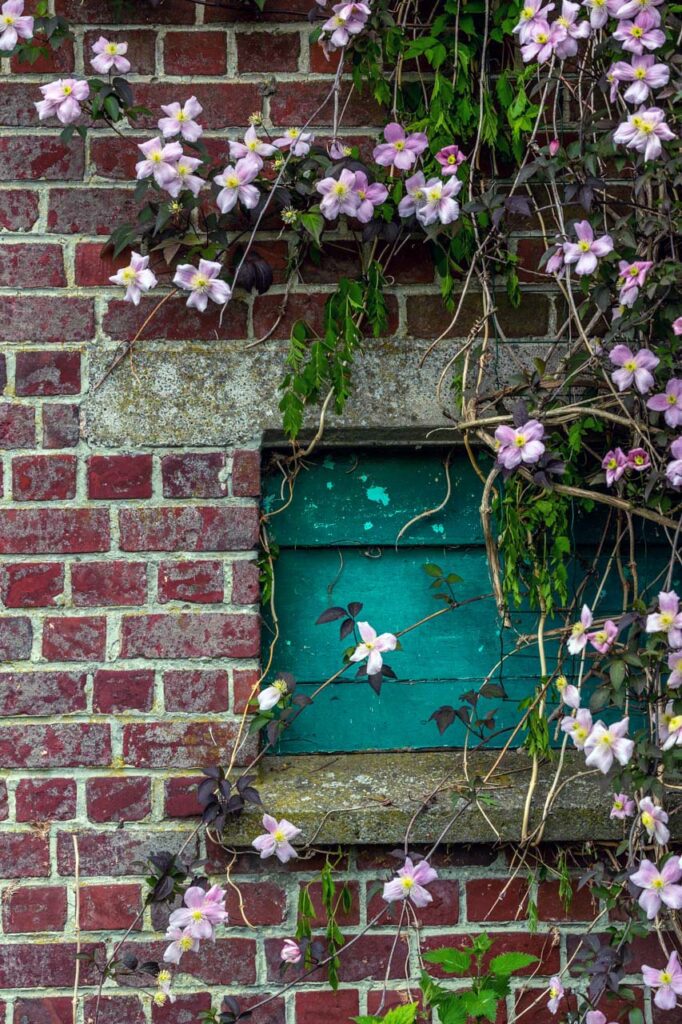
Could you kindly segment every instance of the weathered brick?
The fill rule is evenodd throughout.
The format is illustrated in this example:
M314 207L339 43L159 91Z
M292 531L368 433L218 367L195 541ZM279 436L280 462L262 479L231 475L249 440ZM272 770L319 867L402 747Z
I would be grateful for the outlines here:
M110 729L108 725L83 723L79 724L0 726L0 761L6 767L49 768L98 766L109 764L111 759Z
M49 74L53 76L57 76L74 71L74 48L72 40L63 40L58 47L50 47L43 34L37 32L32 41L35 44L39 44L43 47L43 51L32 63L26 60L22 61L20 53L11 57L10 66L12 72L23 74Z
M61 245L23 242L0 246L0 286L19 289L27 289L39 287L58 287L66 285L62 250Z
M31 563L6 563L0 567L0 596L6 607L13 608L40 607L50 606L62 594L64 585L64 566L57 562Z
M541 920L556 922L561 921L591 921L599 914L599 904L587 886L579 889L575 878L573 886L572 900L567 908L561 899L558 882L544 882L539 887L537 900L538 904L538 913Z
M84 1021L90 1021L95 1019L94 1015L97 1006L99 1013L98 1024L141 1024L146 1024L146 1019L140 999L134 996L121 996L117 994L110 996L106 996L99 1000L94 996L86 997L84 1003ZM70 1016L64 1024L73 1024ZM36 1024L32 1020L25 1024ZM53 1024L63 1024L60 1020ZM53 1023L46 1020L45 1024Z
M341 959L340 977L343 982L359 981L368 978L378 980L383 979L390 963L389 977L395 978L403 975L407 952L407 941L405 936L399 937L392 959L390 955L395 937L389 933L385 934L368 934L357 940ZM280 954L282 943L281 939L265 939L265 951L268 968L268 978L274 981L279 977ZM296 965L291 972L287 972L292 979L304 972L300 965ZM318 981L324 980L322 971L318 971L312 975L311 980Z
M62 886L32 886L11 889L6 895L2 905L3 926L6 933L62 931L66 923L67 909L67 898L66 889Z
M458 924L459 910L459 891L458 882L444 879L438 879L428 887L432 898L432 902L416 911L417 917L422 926L454 926ZM385 906L378 892L368 903L367 913L369 918L374 917ZM390 920L386 919L381 923L395 927L397 918L393 914Z
M124 508L119 511L121 549L125 551L227 551L248 550L256 547L258 539L258 511L256 507L205 507L191 506L183 508L175 507Z
M3 297L3 337L5 342L37 342L41 344L86 341L91 340L95 331L93 299L62 296L57 304L53 298L48 296L34 296L25 293L20 295L7 295ZM0 152L0 167L3 161Z
M169 615L151 614L122 617L122 656L148 658L184 658L255 657L259 652L259 620L255 615L220 613L182 613Z
M0 984L1 988L24 989L72 988L74 983L77 946L73 943L63 943L6 943L0 946ZM96 976L95 970L86 962L81 964L80 978L83 984L92 984ZM82 953L96 955L101 958L105 951L104 945L100 943L84 943L81 948ZM30 1024L35 1024L35 1019L31 1018Z
M407 327L409 335L416 338L432 339L444 333L446 337L466 338L471 329L481 315L481 297L471 292L465 297L457 324L451 328L452 314L432 295L411 295L407 297ZM517 339L527 337L530 330L534 336L546 337L549 327L549 300L547 296L533 295L532 300L533 304L532 321L529 321L528 305L515 309L503 295L496 295L496 308L501 328L507 337Z
M260 496L260 453L256 450L239 449L234 452L232 468L232 491L235 496Z
M345 1021L359 1014L359 998L357 990L342 990L334 992L330 990L309 992L300 992L296 993L295 1010L297 1024L318 1024L323 1020Z
M252 669L233 669L233 676L234 712L241 715L247 709L255 686L258 682L260 677L260 671Z
M19 998L15 1003L14 1009L13 1024L72 1024L73 1016L73 1009L72 998L68 996L49 996L38 998Z
M140 912L142 904L140 886L135 884L118 884L114 885L85 885L80 888L80 924L83 931L118 930L125 930L133 925ZM141 921L136 926L141 928Z
M45 877L50 874L50 861L48 840L45 836L30 832L10 832L6 831L0 832L0 878ZM3 970L0 966L0 977ZM5 766L9 767L6 761Z
M145 454L139 455L114 455L110 456L96 455L89 458L87 463L88 481L88 496L92 499L138 499L151 497L152 489L152 456Z
M58 448L75 447L78 443L80 435L79 408L76 404L62 403L50 403L43 406L43 448Z
M287 912L287 899L285 889L274 882L264 879L254 883L240 882L238 895L231 887L227 895L226 906L231 924L235 926L250 924L256 926L278 925L285 920ZM246 921L241 913L239 895L242 899Z
M83 178L84 168L84 149L82 140L75 138L68 145L63 143L56 137L47 136L43 133L34 135L19 135L13 134L0 138L0 181L23 180L74 180Z
M254 563L240 560L232 564L232 586L231 599L233 604L254 604L258 602L260 597L259 571L258 566Z
M86 704L85 690L86 678L85 673L65 672L14 672L0 673L0 715L46 715L71 713L85 710Z
M198 801L197 786L206 776L190 776L186 777L176 777L165 780L164 785L164 808L166 816L172 818L181 818L197 816L202 813L203 805Z
M16 394L20 396L41 396L72 395L79 394L81 387L81 357L78 351L42 351L18 352L16 358ZM47 405L45 411L56 407Z
M84 562L73 564L71 572L73 604L77 606L127 606L144 604L147 593L146 564L142 562L110 561Z
M299 125L311 118L330 93L329 82L297 82L280 82L277 91L271 98L270 107L270 115L274 125L286 127L293 125ZM346 104L347 90L343 89L341 97L341 104L344 110L344 125L350 128L360 126L385 124L385 115L381 108L366 91L363 97L354 92ZM331 96L323 109L316 116L314 125L332 125L334 116L334 103Z
M184 722L132 723L123 725L123 754L126 764L139 768L186 768L195 769L212 763L222 763L231 748L237 733L237 722ZM242 763L256 751L256 742L249 740L239 753Z
M181 994L173 1004L166 1004L163 1008L152 1004L152 1024L191 1024L195 1021L201 1019L211 1008L211 997L209 993L195 993L193 994Z
M0 193L0 228L10 231L29 231L38 218L39 209L38 198L38 193L25 189L2 189Z
M224 497L228 492L226 473L227 458L224 452L210 452L206 453L186 453L164 456L162 460L163 497L178 498L197 498Z
M203 944L200 952L184 954L182 960L182 974L206 985L253 985L256 977L256 944L254 939L228 937L230 938L218 938L215 942ZM132 952L141 959L160 959L166 944L162 942L142 942L132 941L122 946L121 953ZM141 978L130 981L137 985L147 987L148 981Z
M88 779L86 783L86 801L88 818L94 822L119 821L139 821L147 817L151 811L151 788L149 779L141 776L130 776L124 777L115 776Z
M14 500L23 501L66 500L75 497L77 459L71 455L32 455L15 457L12 461L12 488Z
M222 563L217 561L189 561L171 562L167 561L160 563L158 571L158 594L160 604L172 601L213 604L222 602L224 590Z
M68 234L109 235L113 224L134 220L140 205L135 202L133 192L129 189L91 186L87 188L54 188L50 190L48 204L47 226L49 231Z
M16 791L16 816L18 822L68 820L76 816L77 785L73 779L58 778L36 779L23 778L19 781Z
M144 115L137 119L137 124L143 128L155 129L158 118L158 109L162 104L166 104L195 95L202 107L201 122L206 129L222 129L232 127L243 128L250 112L259 111L262 105L261 97L256 83L249 84L232 82L204 84L195 81L183 91L184 95L179 97L177 84L169 82L137 84L135 88L135 100L154 112L150 115Z
M31 652L33 631L30 619L17 616L0 617L0 662L29 659Z
M31 407L3 402L0 405L0 449L11 449L31 447L35 442L35 410Z
M111 277L120 269L128 265L130 261L130 250L125 250L115 257L112 249L101 242L81 242L76 245L74 266L76 286L85 287L109 286Z
M256 20L273 22L304 21L310 9L308 0L269 0L267 7L263 12L247 12L242 9L224 6L205 8L205 23L215 23Z
M0 821L5 821L9 816L9 802L7 785L4 779L0 779Z
M189 24L194 23L194 10L180 0L168 0L168 2L156 7L148 8L144 5L135 5L125 12L125 21L132 25ZM76 24L106 24L110 22L112 13L108 0L56 0L55 9L56 13L64 16L67 20ZM133 33L125 33L126 39Z
M259 32L253 33L237 32L236 37L239 73L262 73L264 62L264 55L267 54L267 69L270 73L297 71L300 49L300 39L298 33L287 33L275 34L271 32Z
M154 672L149 670L110 670L103 669L95 671L94 682L93 709L97 712L108 714L136 710L147 711L151 709L153 698Z
M105 551L109 549L110 541L109 516L105 509L44 509L18 509L0 510L0 554L84 553Z
M165 707L167 711L175 711L199 713L217 712L226 710L228 706L228 676L224 670L174 670L163 673Z
M46 618L44 624L42 649L43 657L51 661L74 661L103 660L105 655L106 639L106 621L104 617L83 616L79 617Z
M164 40L164 70L167 75L189 76L198 74L203 75L224 75L226 68L226 58L227 42L225 33L221 30L194 32L192 36L192 46L187 46L187 34L183 31L167 33ZM278 69L271 67L273 71Z
M245 304L237 300L230 301L221 320L221 307L212 303L204 314L187 308L185 301L179 299L166 302L146 328L144 335L145 340L183 340L188 339L213 341L216 337L226 339L241 339L247 337L247 312ZM118 341L131 339L158 302L158 298L149 297L141 299L139 306L135 307L121 299L111 299L103 320L103 329L110 338Z
M494 879L478 878L467 883L467 916L470 921L523 921L527 914L527 908L529 893L528 884L523 878L507 879Z
M139 871L139 864L161 849L178 849L191 837L191 826L183 830L179 827L174 831L166 825L161 833L155 832L148 827L142 832L133 832L123 829L105 832L79 828L79 864L81 877L115 877L133 875ZM71 832L59 832L57 839L57 862L59 875L72 875L74 871L74 852ZM186 848L188 857L198 857L199 851L198 840L192 839Z

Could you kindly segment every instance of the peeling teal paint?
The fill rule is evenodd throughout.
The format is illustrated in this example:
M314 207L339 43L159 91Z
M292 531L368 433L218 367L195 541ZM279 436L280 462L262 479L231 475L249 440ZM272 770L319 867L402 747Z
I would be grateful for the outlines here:
M444 534L444 526L441 524L432 524L432 530L436 533L440 534Z
M333 482L331 481L327 481L326 486L328 490L332 490L334 486Z
M383 487L375 485L367 489L366 493L368 500L379 503L386 507L390 504L390 498L387 490Z
M363 526L364 530L368 531L372 529L373 527L373 523L368 521L366 522L365 522Z

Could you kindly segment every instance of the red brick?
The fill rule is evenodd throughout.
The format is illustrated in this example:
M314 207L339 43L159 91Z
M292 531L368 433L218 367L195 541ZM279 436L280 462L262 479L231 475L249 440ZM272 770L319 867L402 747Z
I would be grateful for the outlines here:
M0 193L0 228L10 231L29 231L39 216L38 193L33 191L18 189L3 189Z
M7 786L5 780L0 779L0 821L8 820L7 819L9 815L8 794Z
M73 943L7 943L0 947L0 984L1 988L24 989L46 989L56 987L71 989L74 983L77 946ZM83 943L81 950L84 954L100 959L105 952L103 943ZM80 971L81 983L86 984L95 984L96 972L87 962L82 962ZM30 1024L35 1024L35 1019L31 1018Z
M39 287L60 287L66 284L61 245L23 242L18 244L4 245L0 248L0 286L18 289L27 289Z
M64 579L64 568L62 564L55 562L45 563L8 563L0 567L0 596L7 608L42 607L50 606L63 593Z
M20 998L15 1003L14 1009L13 1024L72 1024L73 1016L73 1009L72 998L67 996L57 996L55 997L29 998Z
M167 603L171 601L180 601L204 604L222 603L224 588L222 563L217 561L182 561L180 562L161 562L158 571L158 598L160 603Z
M175 507L124 508L119 511L121 549L125 551L229 551L248 550L256 547L258 540L258 511L256 507L209 507L191 506L183 508Z
M84 1018L86 1022L94 1021L95 1009L97 1005L99 1012L98 1024L137 1024L146 1024L146 1019L141 1001L136 996L122 996L103 996L99 1002L95 996L86 997L85 1002ZM65 1024L72 1024L72 1019L70 1015ZM26 1021L26 1024L35 1024L35 1021ZM62 1024L61 1020L53 1023ZM44 1024L52 1024L50 1020Z
M187 308L186 301L173 299L165 303L146 328L143 336L144 340L178 340L213 341L217 338L228 339L243 339L247 337L247 319L246 306L238 300L231 300L221 321L221 307L212 303L204 314ZM119 299L111 299L103 319L103 329L110 338L117 341L126 341L133 337L158 303L158 298L148 297L142 298L138 307Z
M103 660L105 655L106 639L106 617L83 616L70 618L46 618L44 623L42 653L48 661L66 661Z
M211 1009L211 997L209 993L180 994L172 1005L167 1003L163 1008L152 1004L152 1024L192 1024L196 1021L205 1019L203 1015Z
M16 878L47 877L50 873L50 861L48 840L44 836L29 832L9 832L5 831L0 834L0 878L18 879ZM0 965L0 977L3 972ZM10 767L5 760L5 766Z
M74 563L71 571L73 602L76 606L124 606L145 604L147 593L146 564L141 562L111 561Z
M332 54L328 59L320 45L310 43L310 67L312 72L322 74L332 75L336 72L340 55L340 51Z
M7 385L7 367L6 360L4 355L0 355L0 393L4 392Z
M122 656L148 658L185 658L256 657L259 652L260 623L256 616L244 614L216 613L181 613L165 615L157 614L124 616L122 622Z
M2 910L3 926L6 933L61 931L65 927L67 911L67 896L65 887L49 886L10 889L3 900Z
M123 724L123 754L126 764L139 768L156 768L195 769L208 764L222 762L230 750L237 733L237 723L231 722L206 722L183 722ZM248 740L242 749L240 759L243 764L256 750L255 741Z
M149 670L112 670L100 669L95 672L94 681L93 710L104 714L119 713L131 710L147 711L151 709L153 700L154 672Z
M19 780L16 792L16 816L18 822L68 820L76 816L76 801L77 797L76 784L73 779L54 778L42 779L26 779Z
M8 181L17 180L75 180L83 178L84 168L84 151L82 139L74 138L67 146L56 137L50 137L43 133L34 135L18 135L14 133L0 139L0 180Z
M252 669L233 669L234 714L243 714L248 707L254 688L260 677L260 671Z
M458 882L444 879L440 879L429 885L429 891L433 899L427 906L416 911L417 917L420 923L425 926L456 926L459 918L459 889ZM368 904L367 916L371 918L378 914L385 905L379 893L375 893ZM391 917L382 920L382 924L394 927L399 917L399 910L396 906Z
M310 992L300 992L296 993L295 1010L297 1024L319 1024L324 1020L341 1022L359 1014L359 999L358 992L354 990L340 990L335 992L328 990Z
M135 100L152 111L151 115L142 115L136 122L139 127L152 129L156 129L159 106L179 100L183 101L191 95L195 95L203 109L200 120L205 129L222 129L232 127L243 129L250 113L261 110L262 102L257 83L217 83L205 84L194 81L191 85L179 90L176 83L167 82L146 84L136 84L135 89Z
M357 882L351 881L347 883L352 899L350 911L345 912L339 903L336 918L338 923L342 930L345 926L357 925L359 921L359 886ZM317 916L312 923L312 928L321 928L326 927L328 919L323 907L322 898L321 883L315 881L308 890ZM342 883L338 882L337 896L341 893Z
M13 458L12 463L12 484L14 501L25 501L67 500L75 497L76 485L76 470L77 462L74 455L32 455Z
M108 550L110 542L109 517L106 509L20 509L0 510L0 554L86 553Z
M285 1006L283 998L271 998L269 1002L255 1008L260 1001L274 994L266 991L260 991L256 995L250 996L240 995L238 1001L243 1012L249 1010L248 1020L250 1024L285 1024ZM249 1011L250 1006L254 1006L253 1010Z
M140 862L145 862L161 847L167 849L177 849L191 837L191 831L183 830L169 831L166 827L161 841L159 834L147 830L134 833L123 828L105 832L79 829L79 861L81 877L106 876L125 876L139 873ZM59 832L57 839L57 854L59 875L74 875L74 852L71 832ZM196 839L189 842L188 857L198 857L199 848Z
M30 619L24 617L13 616L0 619L0 662L28 659L31 654L33 630Z
M255 450L236 450L233 457L232 472L232 491L235 496L260 496L260 453Z
M274 125L281 126L299 125L308 120L317 110L329 94L330 88L329 82L300 82L280 82L276 93L270 99L270 116ZM346 105L347 90L343 89L341 97L341 105L344 110L344 126L351 127L385 124L385 116L378 104L366 92L363 97L354 92ZM333 125L334 102L330 99L315 118L314 125Z
M259 569L255 563L240 560L232 564L232 586L231 599L233 604L257 604L260 599Z
M178 777L165 780L164 784L165 808L166 817L177 818L194 817L202 813L203 805L198 801L197 789L198 783L203 780L204 776L191 776L187 777Z
M22 61L19 54L12 57L10 63L12 72L23 74L44 74L59 75L74 71L74 49L72 40L65 40L56 48L51 48L42 35L38 34L33 39L33 43L41 43L47 51L40 54L34 62Z
M188 7L182 0L168 0L164 4L149 8L144 5L135 5L125 12L126 22L133 25L194 24L194 9ZM109 0L56 0L55 12L75 24L107 24L111 22L112 13ZM125 32L122 37L129 38L136 33Z
M69 234L110 235L112 224L134 221L140 205L135 202L132 190L124 189L92 186L87 188L52 188L49 193L47 223L48 231Z
M115 885L87 885L80 888L80 925L84 931L116 930L124 930L131 926L140 912L142 906L140 886L135 884L119 884Z
M175 711L199 713L217 712L226 710L228 706L228 676L224 670L176 670L164 672L164 694L166 711Z
M134 31L107 29L104 34L109 42L128 42L128 49L126 55L131 63L131 73L138 75L150 75L155 73L155 52L157 35L155 31L138 29ZM103 33L98 31L87 31L84 36L84 53L86 66L89 73L93 45ZM185 43L189 37L184 32Z
M532 1021L532 1024L556 1024L557 1016L551 1013L547 1007L548 998L547 986L521 991L516 994L514 1006L518 1021Z
M205 8L205 23L239 22L257 20L258 22L269 21L280 23L289 20L304 21L310 9L309 0L270 0L263 12L250 9L223 6L217 7Z
M124 180L128 183L135 178L135 164L139 158L139 153L135 146L147 140L144 135L127 137L128 146L122 147L118 138L102 138L92 137L90 145L90 159L94 172L100 177L120 180ZM132 214L127 219L132 221L135 217L140 204L135 204ZM110 227L105 231L96 232L102 234L110 234ZM98 216L94 212L88 216ZM103 213L100 208L100 218Z
M40 351L18 352L16 358L16 394L20 396L47 396L80 394L81 385L81 357L78 351ZM47 405L45 411L56 407Z
M151 497L152 489L152 456L147 454L135 455L91 456L88 460L88 496L92 499L138 499Z
M269 73L279 72L297 71L301 43L297 32L276 34L270 31L251 33L237 32L236 37L239 73L263 73L265 58Z
M523 921L527 915L528 883L523 878L507 879L490 879L482 878L467 882L467 916L470 921Z
M225 496L228 491L225 471L227 460L224 452L210 452L206 453L187 453L164 456L162 460L163 497L178 498L204 498Z
M76 244L75 259L75 279L76 285L84 287L106 286L110 284L110 277L116 274L119 269L128 265L130 261L130 253L127 249L114 258L112 249L107 247L101 242L84 242Z
M114 777L89 778L86 783L86 797L88 818L95 822L118 821L141 821L151 813L151 798L150 779L139 776Z
M85 673L32 671L0 673L0 715L47 715L77 712L85 710L86 706L85 690L86 678Z
M7 768L14 767L59 768L109 765L111 758L110 730L108 725L83 723L79 724L0 726L0 762Z
M58 303L50 296L10 295L3 297L3 341L8 342L36 341L41 344L86 341L92 339L95 329L93 300L85 298L61 297Z
M433 295L411 295L407 297L407 327L409 335L416 338L431 339L445 333L446 337L466 337L474 324L480 317L480 297L472 292L464 300L458 321L454 327L450 327L452 315ZM502 294L496 297L496 311L503 331L508 338L523 338L528 336L529 328L528 310L525 305L518 309L514 308ZM533 298L533 315L532 332L534 336L546 337L549 327L549 298L535 294Z
M254 333L258 338L271 331L271 338L280 340L289 339L294 323L298 320L305 320L316 333L324 333L324 312L327 296L319 293L297 292L289 296L284 316L280 316L281 296L277 295L257 296L254 303L253 315Z
M192 45L188 47L188 38L186 32L167 32L164 42L164 70L167 75L223 75L226 70L226 37L223 31L199 31L192 34ZM273 66L271 70L276 70Z
M256 975L256 943L252 938L218 938L214 943L203 943L200 952L185 954L182 959L182 974L207 985L226 985L230 987L255 984ZM160 959L168 943L161 942L127 942L122 948L121 953L132 952L141 959ZM148 981L141 979L136 983L148 987ZM196 1019L192 1018L191 1024L195 1024Z
M565 908L559 894L559 882L546 882L539 885L538 898L538 912L540 920L553 921L591 921L599 914L599 905L592 895L588 886L578 890L576 878L573 884L573 897L569 907Z
M340 977L343 982L352 982L370 978L378 981L384 979L395 936L389 933L363 935L341 956ZM400 936L390 963L389 978L404 977L406 960L408 952L406 936ZM268 965L268 977L274 980L279 977L280 954L282 943L282 939L265 939L266 958ZM318 981L325 981L323 972L318 970L309 980ZM291 971L286 971L292 980L301 972L300 966Z
M62 448L73 447L77 445L80 437L79 408L76 404L60 403L51 403L43 405L43 448Z
M4 402L0 405L0 449L11 449L32 447L35 442L35 409L26 406L15 405Z
M240 909L239 895L230 887L227 891L226 907L228 911L231 926L243 926L248 922L254 926L278 925L286 919L287 903L286 892L281 886L266 880L252 883L240 882L238 887L242 900L247 921L243 919Z

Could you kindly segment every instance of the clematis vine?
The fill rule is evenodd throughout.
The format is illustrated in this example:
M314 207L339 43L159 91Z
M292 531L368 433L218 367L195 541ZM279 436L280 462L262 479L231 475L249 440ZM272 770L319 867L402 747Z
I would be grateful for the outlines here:
M367 223L374 217L374 208L385 202L388 196L388 191L384 185L379 183L369 183L367 176L363 171L357 170L355 174L354 190L359 202L354 215L361 223Z
M682 437L676 439L671 446L671 453L673 460L666 467L665 474L670 485L675 488L682 488Z
M645 394L653 388L654 380L652 372L658 365L660 360L649 349L641 349L634 354L628 346L622 344L614 347L609 354L610 361L619 368L611 374L611 378L621 392L634 385L641 394Z
M657 1007L663 1010L673 1010L678 1004L678 996L682 996L682 968L679 963L677 951L673 951L664 969L653 968L644 964L642 968L642 974L645 985L654 991L654 1002Z
M371 8L363 2L346 2L332 6L333 15L323 25L323 31L319 41L327 53L346 46L353 36L361 32L364 27L371 12Z
M167 930L166 934L166 938L172 940L170 944L166 949L163 956L164 962L169 963L178 964L185 952L196 952L200 947L200 941L192 933L189 926L183 927L176 925L170 925Z
M182 155L175 166L176 176L164 185L165 190L175 199L182 190L186 189L196 196L206 184L204 179L193 173L201 164L200 159Z
M574 225L576 235L578 239L578 243L565 242L563 246L564 254L564 262L569 265L575 264L575 272L579 275L590 275L597 269L598 260L613 251L613 241L610 235L604 235L595 240L593 228L587 220L583 220Z
M682 746L682 715L675 714L673 702L671 700L666 706L664 712L661 714L659 724L659 740L661 743L661 749L665 751L677 746Z
M650 839L655 838L658 843L662 845L666 845L670 837L670 832L667 827L668 817L667 813L661 807L654 804L652 798L646 797L641 800L639 804L640 819L641 823L647 832ZM682 718L680 716L679 727L682 727ZM663 749L667 749L664 745Z
M149 256L144 256L132 251L130 263L127 267L121 269L108 279L113 283L125 287L124 301L129 302L136 306L140 303L141 294L148 291L157 285L157 279L153 272L148 268Z
M623 820L634 815L636 808L635 801L625 793L614 794L612 806L610 813L610 818Z
M407 194L400 200L398 208L399 216L405 218L416 214L417 211L425 201L425 191L426 185L424 173L420 171L405 180L405 190Z
M289 688L286 681L282 679L276 679L272 685L260 691L257 696L258 703L260 711L268 711L278 705L289 694Z
M665 391L651 397L647 402L647 407L652 410L664 413L664 419L667 425L673 428L682 426L682 379L672 378L666 383Z
M177 162L183 155L182 147L179 143L175 142L164 145L160 139L156 138L138 145L145 159L136 163L135 167L137 180L153 176L154 180L163 189L177 178Z
M627 466L627 458L619 446L615 449L611 450L606 453L601 463L602 467L605 471L607 487L612 487L625 473Z
M580 706L580 692L576 686L569 684L565 676L560 676L556 682L556 686L563 703L572 708L577 710Z
M555 8L555 4L551 3L543 6L543 0L529 0L529 2L525 3L520 12L520 20L513 30L513 34L518 34L520 43L525 43L530 39L534 24L541 22L546 23L547 15Z
M627 120L616 129L613 136L614 141L643 154L645 160L654 160L662 154L662 141L669 141L677 137L665 122L665 112L659 108L652 107L647 110L641 110L629 116Z
M575 655L581 652L587 646L587 631L592 626L593 620L592 612L588 606L584 604L581 610L580 620L571 626L571 635L568 641L567 646L569 653Z
M368 622L358 622L357 626L362 641L350 657L350 662L358 662L367 658L367 671L370 676L377 674L381 670L383 663L382 655L388 651L396 650L397 638L393 633L385 633L378 635Z
M106 74L114 70L119 74L125 74L129 72L131 67L130 61L125 56L128 49L128 42L122 42L117 43L107 40L104 36L100 36L98 40L93 44L93 51L96 55L90 62L95 71L101 74Z
M181 106L178 101L167 105L161 105L162 110L167 116L158 120L158 128L166 139L179 134L186 142L196 142L203 133L203 128L195 120L202 112L203 108L194 95L192 96Z
M213 939L215 926L226 922L228 916L225 907L226 894L218 885L213 885L207 892L198 886L192 886L185 892L183 901L185 906L172 912L169 919L169 929L179 929L195 940L202 940Z
M246 131L243 142L229 140L229 157L234 160L240 160L248 157L258 165L259 171L263 166L263 158L271 157L278 151L275 146L258 138L255 127L251 125Z
M226 167L224 171L213 179L214 183L220 187L216 200L218 207L222 213L228 213L239 203L247 209L253 209L258 203L260 195L258 188L251 184L257 176L260 168L258 162L249 156L237 161L236 165Z
M678 689L682 684L682 650L669 652L667 661L668 667L672 672L668 679L667 683L668 689Z
M668 859L660 872L655 863L645 858L641 862L637 871L630 875L630 880L642 890L638 898L638 903L646 913L648 920L653 920L659 912L662 904L673 909L682 909L682 886L677 884L682 875L682 869L676 856Z
M564 996L565 992L561 979L557 976L553 976L550 980L548 992L549 998L547 1007L552 1014L558 1013L559 1006Z
M422 226L427 227L436 222L446 225L456 220L459 215L459 205L454 198L462 188L462 182L453 178L445 182L441 179L431 179L426 183L424 191L424 200L416 210L416 217Z
M601 654L606 654L609 650L616 638L619 632L618 628L611 619L605 621L603 628L589 633L587 638L590 644Z
M646 622L646 632L653 633L665 633L669 644L674 648L682 647L682 612L680 608L680 600L675 591L659 592L658 599L659 611L648 615Z
M590 22L577 20L581 10L580 4L570 2L570 0L563 0L560 14L552 25L559 26L564 32L564 37L559 39L555 46L555 52L557 57L562 60L576 55L578 50L578 40L588 38L591 33Z
M315 136L310 132L305 132L300 129L294 127L286 130L284 135L273 140L273 145L278 149L284 151L290 150L291 156L300 157L307 155Z
M385 142L375 147L373 151L373 158L377 164L403 170L409 170L414 166L418 158L424 151L429 143L425 133L417 132L408 135L399 124L392 122L384 130Z
M303 954L299 945L295 940L287 939L283 944L280 955L280 959L285 963L297 964L301 961Z
M35 103L40 121L55 116L62 124L67 125L74 123L82 114L81 104L89 98L89 85L85 81L73 79L60 79L52 83L39 87L44 99Z
M584 708L577 711L576 716L567 716L563 718L560 724L561 730L566 733L572 740L576 748L583 751L586 742L591 733L593 725L591 713L588 709Z
M505 425L498 426L494 434L497 444L497 462L507 470L513 470L523 463L530 464L537 462L545 451L545 446L541 439L544 437L544 427L538 420L532 419L516 429Z
M623 95L623 99L627 102L639 105L645 103L654 89L662 87L668 83L670 72L666 64L656 63L655 55L650 54L633 56L630 64L622 61L618 62L612 66L611 73L617 82L631 82Z
M17 45L19 38L27 40L32 39L34 28L34 17L23 14L24 8L24 0L5 0L0 9L0 53L10 52Z
M360 200L355 190L356 176L354 172L345 167L341 172L338 179L331 177L326 178L316 184L316 189L323 197L320 205L320 209L324 217L329 220L335 220L340 214L355 215L360 204Z
M388 902L400 901L408 899L418 908L422 908L432 902L433 896L427 891L426 886L439 877L437 871L429 865L428 861L422 860L415 865L412 860L408 857L394 879L384 884L383 899Z
M644 10L633 20L621 20L612 37L623 46L622 48L636 55L642 55L645 50L656 50L665 43L665 34L657 27L660 23L660 15L649 10Z
M206 310L209 300L222 305L229 301L231 294L231 289L225 281L219 280L218 276L222 270L222 264L200 258L198 269L189 264L179 265L172 282L180 288L190 292L187 302L188 307L195 308L202 312Z
M634 750L634 742L627 737L629 721L627 717L618 722L608 727L601 720L595 724L585 743L586 761L587 766L598 768L603 774L607 774L615 759L624 767L630 760Z
M297 858L298 854L290 842L301 834L301 830L285 819L278 822L272 815L264 814L262 822L266 832L253 840L252 845L260 854L261 860L275 855L280 862L285 863L292 859Z
M466 159L465 155L462 153L457 145L452 145L444 147L435 154L435 159L442 167L441 174L445 177L454 175L459 167Z

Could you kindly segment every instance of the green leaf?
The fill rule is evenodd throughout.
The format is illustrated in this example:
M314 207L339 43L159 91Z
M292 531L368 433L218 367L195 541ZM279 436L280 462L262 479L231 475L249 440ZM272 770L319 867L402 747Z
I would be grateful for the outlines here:
M449 973L456 973L460 974L468 971L471 964L471 951L444 947L425 954L424 955L424 960L441 966L443 970Z
M477 1018L484 1017L493 1024L496 1018L497 1006L499 1001L498 997L494 991L490 989L482 989L478 993L470 992L465 995L465 1000L468 1012L472 1016Z
M384 1017L374 1016L363 1016L351 1018L356 1024L414 1024L418 1009L418 1003L410 1003L390 1009Z
M317 245L320 245L321 233L324 226L324 219L322 215L318 213L301 213L299 216L299 221L304 228L313 238Z
M490 965L490 970L493 974L504 975L509 975L530 965L537 962L537 957L525 953L512 951L498 955L491 960Z
M442 569L437 565L433 563L426 563L422 566L426 574L434 578L443 576Z

